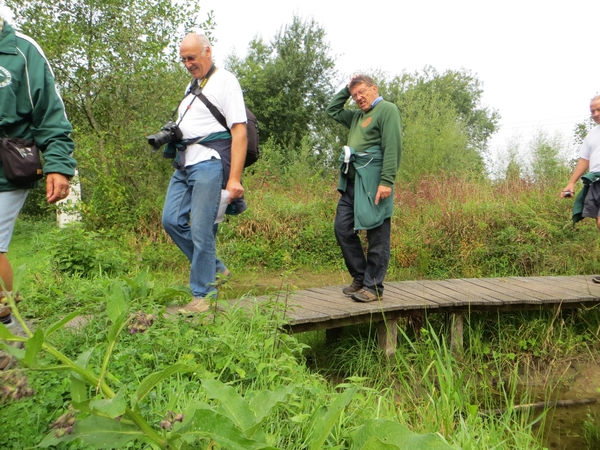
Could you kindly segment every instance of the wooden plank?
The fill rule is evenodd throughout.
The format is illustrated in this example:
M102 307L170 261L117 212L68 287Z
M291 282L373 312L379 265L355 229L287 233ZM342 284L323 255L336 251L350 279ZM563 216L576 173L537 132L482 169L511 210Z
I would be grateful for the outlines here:
M487 284L479 282L481 279L466 278L464 279L457 279L447 280L450 282L458 282L473 286L483 292L487 292L489 296L496 299L504 304L510 304L520 301L520 297L515 294L511 292L503 291Z
M505 303L517 303L542 304L541 300L535 297L512 285L504 279L495 278L477 279L468 279L473 283L501 293L507 294L514 298L514 301L506 300Z
M581 298L587 298L591 299L600 297L600 285L593 283L591 280L584 277L562 277L553 276L549 277L543 277L543 281L544 283L562 287L564 289L568 289L570 292L579 293Z
M400 282L392 282L384 284L384 301L389 301L405 309L413 309L418 307L437 308L439 304L433 300L427 299L420 295L415 294L409 290L402 286Z
M502 299L503 296L495 292L477 285L458 279L448 279L443 282L457 290L464 289L468 291L479 297L486 300L486 305L492 304L496 304L500 305L504 303Z
M454 303L436 293L425 290L417 285L413 284L409 284L412 282L402 282L401 288L394 285L388 285L388 290L395 290L400 293L404 292L412 295L416 299L418 299L418 303L414 303L416 308L418 304L427 309L436 309L442 306L452 305Z
M324 330L354 325L359 325L367 323L376 323L385 320L386 316L384 313L375 313L371 314L366 314L358 316L354 316L338 319L319 322L294 323L284 324L283 327L295 333L310 331Z
M462 284L458 285L450 283L445 280L428 281L422 281L418 282L441 294L451 298L462 305L486 305L490 303L502 303L488 295L482 295L474 292L474 289L470 289L471 285Z
M298 291L291 297L295 305L299 305L303 308L310 309L314 311L326 311L332 314L338 314L351 315L350 312L346 306L338 302L329 301L322 298L317 294L306 290Z
M569 301L577 301L584 297L583 293L580 291L576 291L569 288L568 284L562 283L561 285L557 284L553 281L546 279L542 281L533 278L517 277L509 277L511 284L525 288L531 291L542 301L550 301L554 303Z
M344 310L350 315L355 315L373 311L384 311L390 309L395 309L390 305L386 305L384 302L378 301L366 303L353 301L350 297L345 296L340 300L342 301ZM311 288L306 290L312 296L321 300L324 305L336 304L341 305L342 303L338 303L330 296L325 292L320 292L316 289Z

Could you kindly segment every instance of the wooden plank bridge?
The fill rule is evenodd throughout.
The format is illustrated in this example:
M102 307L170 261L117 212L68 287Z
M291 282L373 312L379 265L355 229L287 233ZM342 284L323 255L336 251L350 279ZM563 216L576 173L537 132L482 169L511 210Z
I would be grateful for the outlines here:
M332 334L344 326L373 322L377 324L379 345L387 356L393 356L396 347L398 324L400 317L426 313L447 313L451 324L451 343L454 350L462 348L463 315L472 312L493 312L590 307L600 304L600 284L592 283L592 276L545 276L533 277L477 278L389 282L384 283L385 292L381 301L366 303L356 302L343 294L340 286L304 289L292 292L287 299L288 307L286 313L287 323L286 328L295 333L323 329Z

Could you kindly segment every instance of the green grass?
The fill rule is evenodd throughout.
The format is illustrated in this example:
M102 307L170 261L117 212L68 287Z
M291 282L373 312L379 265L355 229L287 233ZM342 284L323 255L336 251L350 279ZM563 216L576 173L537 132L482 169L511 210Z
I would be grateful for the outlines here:
M396 358L388 362L377 349L375 328L368 325L345 328L340 340L328 346L323 332L289 336L276 331L281 312L277 303L267 303L249 315L237 308L206 322L160 318L143 334L120 333L108 365L110 386L130 396L147 375L181 363L195 368L193 374L177 374L158 384L141 405L141 415L158 431L168 411L192 413L199 403L216 412L220 403L211 397L208 380L218 380L233 388L245 401L278 389L291 389L288 400L274 407L259 428L267 443L281 449L303 449L320 440L318 430L326 434L320 448L351 448L356 431L374 419L405 425L416 433L440 433L453 448L541 449L546 416L512 411L511 406L528 402L533 394L527 382L542 368L567 360L597 356L600 315L596 309L558 315L551 312L470 315L465 324L465 352L454 356L448 350L445 318L435 314L425 318L422 328L414 329L409 321L401 322ZM551 190L528 185L511 186L467 183L459 180L424 180L422 184L398 188L392 236L393 248L388 280L477 276L583 274L597 271L598 239L594 224L585 222L572 229L569 220L569 201L558 201ZM19 287L25 298L20 310L28 322L41 329L82 307L91 318L82 329L59 330L49 338L54 346L72 360L91 348L90 370L100 371L114 321L105 303L122 291L131 313L139 310L159 316L165 305L188 302L188 262L161 232L149 237L118 230L57 229L52 222L22 220L17 224L9 255L14 268L27 265ZM249 212L227 221L220 229L218 251L235 275L221 291L222 298L241 298L311 286L340 285L349 282L331 229L337 196L332 182L315 180L302 188L286 186L258 190L256 180L247 181ZM28 372L29 383L37 394L0 408L0 447L23 448L36 446L71 403L72 379L63 373ZM548 398L569 380L556 374L545 379L544 391ZM46 351L39 354L42 365L57 362ZM333 419L329 430L316 427L329 414ZM500 416L482 413L497 408L505 410ZM73 442L57 448L86 448ZM356 389L342 408L343 395ZM210 441L203 438L198 448L208 448ZM15 417L22 417L19 428L13 426Z

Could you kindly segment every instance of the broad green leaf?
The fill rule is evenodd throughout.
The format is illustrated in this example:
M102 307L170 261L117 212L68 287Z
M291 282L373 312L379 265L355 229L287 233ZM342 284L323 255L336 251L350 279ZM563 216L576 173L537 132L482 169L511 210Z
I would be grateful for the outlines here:
M192 419L186 422L187 423L175 431L183 436L188 442L199 437L209 437L228 450L279 450L276 448L246 437L243 432L229 417L218 413L210 409L197 409Z
M325 409L323 414L323 409L317 410L310 441L310 450L320 450L341 413L351 400L356 391L356 387L354 386L337 396L330 406Z
M108 294L106 298L107 305L106 308L107 314L111 322L115 323L120 317L128 308L128 305L126 300L125 295L121 286L118 282L114 282L111 286Z
M0 323L0 340L11 341L18 341L25 342L28 338L12 334L11 332L4 324Z
M88 392L87 384L83 377L77 373L72 371L70 376L71 380L70 391L73 402L78 404L83 402L87 400ZM84 352L77 358L76 363L78 366L84 369L87 369L88 363L91 356L96 347L94 347Z
M38 328L30 339L28 339L25 345L25 357L23 361L27 367L35 367L37 364L37 355L41 349L45 339L43 330L40 328Z
M256 423L256 418L245 399L233 388L224 384L217 380L202 380L202 384L206 391L209 397L218 400L219 404L219 410L233 421L237 427L245 432L253 427Z
M123 310L119 316L114 320L108 332L107 337L109 345L114 344L120 332L124 326L128 319L128 310Z
M175 364L161 371L149 375L141 382L132 399L132 409L138 405L154 387L165 379L177 373L193 372L193 371L198 369L185 364Z
M15 358L20 361L24 359L25 355L25 350L9 345L4 345L4 351ZM0 345L0 349L2 349L3 345Z
M126 325L128 318L128 310L123 310L119 316L110 328L108 334L108 344L107 349L105 353L101 370L99 377L98 388L101 384L108 371L108 365L118 336L122 329Z
M123 415L126 411L127 403L125 396L124 390L120 390L115 397L111 399L106 399L92 400L89 405L92 412L98 412L111 418L112 419Z
M256 422L261 422L265 417L269 415L273 407L286 401L287 396L293 393L297 386L298 385L280 385L273 391L267 391L265 390L259 391L257 395L250 400L249 405L250 409L254 412Z
M360 450L404 450L404 449L394 444L389 444L384 442L380 439L376 437L369 438L361 448L360 446ZM417 449L411 447L411 450L419 450Z
M375 437L383 444L388 445L393 445L393 447L379 447L380 448L393 448L423 450L452 450L451 446L445 442L443 438L437 434L417 434L413 432L407 427L397 422L381 419L374 419L368 421L362 426L351 434L352 442L351 450L370 450L377 447L373 447L372 438Z
M60 438L56 438L54 429L37 446L44 448L57 445L61 442L70 442L79 438L97 449L112 449L121 448L126 444L134 439L141 438L143 434L136 425L126 424L116 420L94 415L78 421L73 425L73 432Z

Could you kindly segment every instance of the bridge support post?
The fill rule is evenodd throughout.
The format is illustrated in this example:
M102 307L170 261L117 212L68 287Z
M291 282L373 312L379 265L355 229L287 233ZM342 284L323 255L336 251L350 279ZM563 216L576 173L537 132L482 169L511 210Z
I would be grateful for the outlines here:
M459 312L455 312L449 314L449 321L451 337L451 349L452 353L461 353L463 350L463 313Z
M332 328L326 329L326 346L330 346L334 344L334 343L338 341L342 333L342 328L340 327L335 327L337 328Z
M386 357L391 358L394 356L397 344L398 324L399 317L395 316L390 317L384 317L384 320L378 322L378 341L379 347L384 353Z

